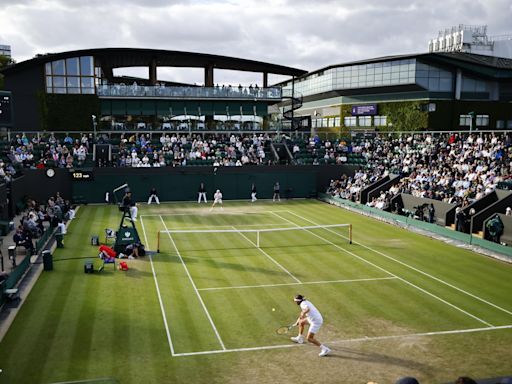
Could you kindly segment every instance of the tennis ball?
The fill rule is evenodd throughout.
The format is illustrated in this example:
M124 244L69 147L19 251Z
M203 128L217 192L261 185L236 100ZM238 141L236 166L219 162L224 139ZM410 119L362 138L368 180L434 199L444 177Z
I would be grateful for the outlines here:
M275 308L271 308L273 309L271 310L275 312L277 310Z

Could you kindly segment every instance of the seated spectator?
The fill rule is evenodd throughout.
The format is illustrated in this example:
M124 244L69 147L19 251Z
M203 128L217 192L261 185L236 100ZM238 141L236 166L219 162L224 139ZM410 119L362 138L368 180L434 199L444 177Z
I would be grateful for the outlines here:
M22 246L31 254L33 254L35 249L30 234L23 230L23 229L20 225L13 236L13 241L15 242L16 246Z

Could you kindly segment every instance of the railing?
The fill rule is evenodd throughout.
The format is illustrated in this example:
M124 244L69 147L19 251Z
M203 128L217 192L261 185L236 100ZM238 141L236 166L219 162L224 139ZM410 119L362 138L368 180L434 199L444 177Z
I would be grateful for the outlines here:
M97 89L97 95L101 97L160 97L165 98L188 99L195 98L202 99L206 98L231 99L245 99L252 100L256 99L269 100L281 100L282 91L280 87L259 88L255 87L233 87L229 86L204 87L189 87L167 86L149 86L117 84L111 85L100 85Z

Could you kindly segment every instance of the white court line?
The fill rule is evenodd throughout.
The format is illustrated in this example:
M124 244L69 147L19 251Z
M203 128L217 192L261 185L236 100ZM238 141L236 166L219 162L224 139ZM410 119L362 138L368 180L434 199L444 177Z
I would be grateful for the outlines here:
M399 260L387 255L382 252L365 245L358 242L353 241L354 244L357 244L369 250L396 262L421 274L439 282L452 288L471 297L491 306L508 314L512 315L512 311L510 311L497 305L482 298L464 290L452 284L419 269ZM293 212L289 211L287 212L298 217L315 225L319 225L314 222L299 215ZM344 236L326 228L326 230L333 233L338 236L348 239L348 238Z
M289 283L271 284L257 285L235 286L218 287L206 288L199 288L198 291L209 291L222 290L237 289L260 288L274 287L287 286L304 285L321 284L342 283L363 282L369 281L388 280L392 280L397 278L395 277L384 277L382 278L367 278L355 279L337 280L319 281L296 283Z
M205 214L212 215L219 214L218 211L212 213L208 210L206 210L202 213L197 213L197 210L185 213L155 214L148 214L138 215L138 217L156 217L179 216L204 216ZM290 211L285 210L267 211L269 210L261 211L228 211L230 210L219 213L227 215L235 213L236 214L266 214L276 212L281 213L285 213Z
M346 249L341 247L325 238L307 229L308 232L317 237L339 249L380 270L390 275L395 277L403 282L440 301L455 309L480 322L488 326L488 327L492 327L492 324L472 314L453 304L430 292L422 288L403 278L398 276L383 268ZM275 215L296 225L296 226L300 226L293 222L276 214ZM303 217L302 219L309 221ZM295 216L299 217L298 215Z
M478 328L430 332L416 333L412 334L394 335L370 337L326 341L325 343L330 345L335 344L386 340L395 339L403 339L415 337L423 337L445 335L463 334L468 333L484 332L507 329L512 329L512 325L506 325L502 326L498 326ZM302 347L307 344L299 344L291 343L289 344L243 348L194 352L186 353L176 353L174 357L181 357L201 355L206 355L237 352L256 351L297 347Z
M165 328L170 349L171 355L175 355L174 349L166 316L164 309L163 302L161 296L159 287L153 262L151 255L149 255L150 263L157 293L158 298L164 323ZM142 217L140 217L140 221L144 236L146 244L149 245Z
M233 229L253 245L268 258L273 262L291 277L298 283L301 284L301 281L297 278L283 266L273 258L266 252L261 248L256 245L253 241L249 239L246 235L239 231L237 229L235 226L232 226Z
M195 284L185 263L172 237L169 232L167 232L168 235L186 272L190 281L199 300L213 329L220 344L223 350L226 349L224 344L217 329L201 296ZM164 221L162 217L160 219L166 231L168 231L166 226Z

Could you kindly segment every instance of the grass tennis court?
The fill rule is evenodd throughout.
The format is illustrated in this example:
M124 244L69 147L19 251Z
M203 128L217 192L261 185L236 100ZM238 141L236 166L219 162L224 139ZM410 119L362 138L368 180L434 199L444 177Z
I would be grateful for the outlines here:
M159 383L170 382L207 383L257 383L320 382L332 383L393 382L398 376L415 375L422 383L452 381L459 376L488 377L512 374L512 269L510 265L313 200L274 203L226 202L224 212L192 203L141 206L137 228L147 249L156 250L160 230L160 253L129 262L130 270L124 273L107 267L101 274L83 274L84 257L96 257L97 249L89 244L91 235L98 234L103 242L105 228L118 228L120 215L115 206L82 206L65 239L65 248L55 251L54 272L43 272L0 347L0 383L47 383L112 377L120 383ZM317 347L293 345L287 335L277 335L274 330L295 320L299 311L291 299L300 292L317 306L326 320L317 337L333 349L332 355L319 359ZM349 244L347 227L270 232L260 232L260 248L255 233L242 230L298 227L352 223L354 244ZM230 230L223 233L173 233L172 230Z

